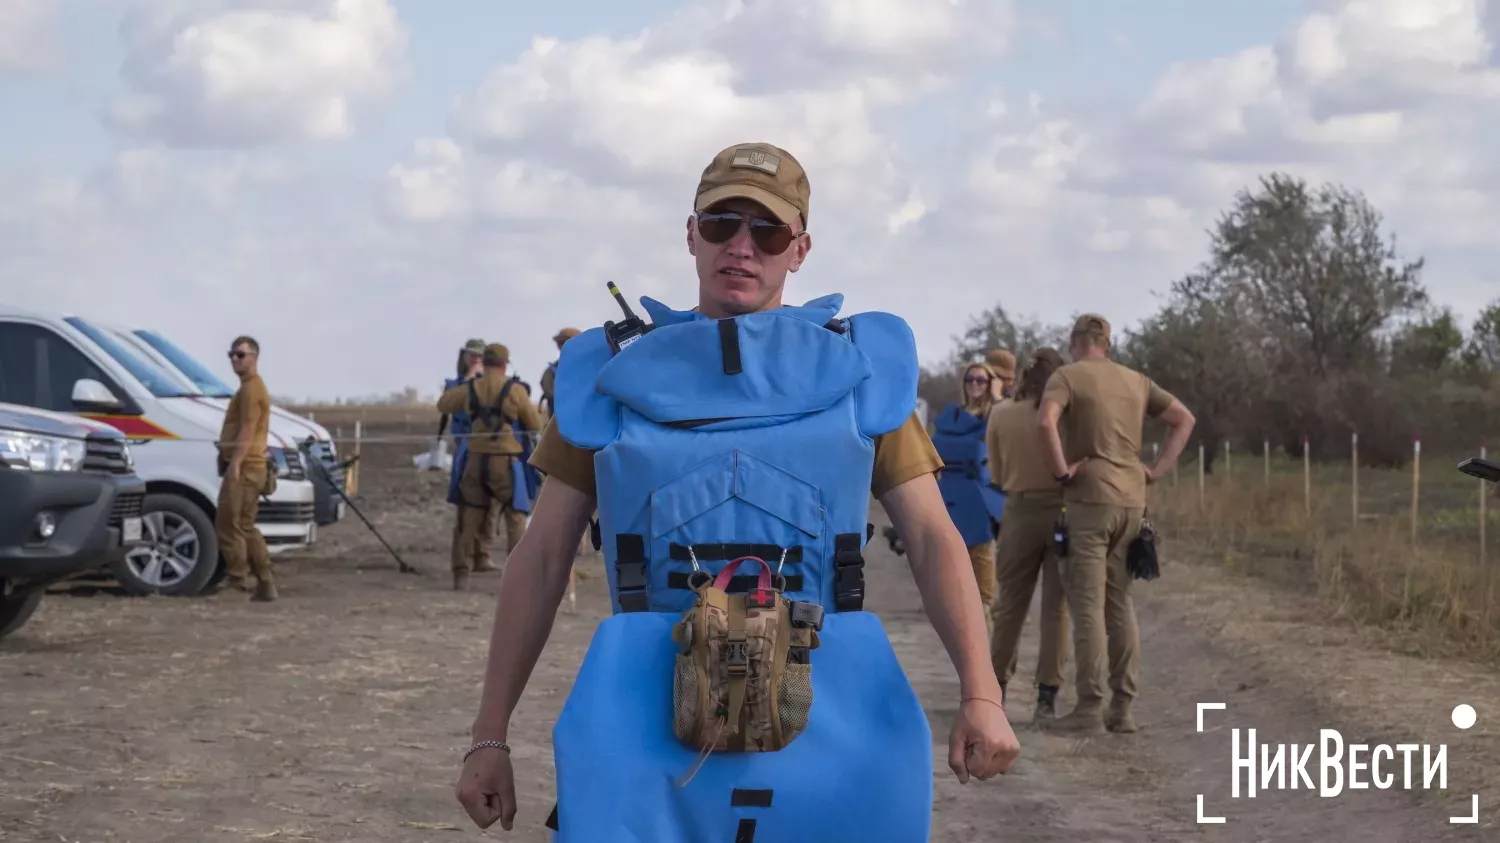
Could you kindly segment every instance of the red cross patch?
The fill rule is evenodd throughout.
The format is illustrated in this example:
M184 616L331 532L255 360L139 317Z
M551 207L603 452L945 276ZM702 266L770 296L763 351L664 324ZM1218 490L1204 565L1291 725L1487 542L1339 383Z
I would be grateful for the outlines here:
M774 609L776 604L776 595L773 590L765 589L754 589L746 593L746 608L767 609Z

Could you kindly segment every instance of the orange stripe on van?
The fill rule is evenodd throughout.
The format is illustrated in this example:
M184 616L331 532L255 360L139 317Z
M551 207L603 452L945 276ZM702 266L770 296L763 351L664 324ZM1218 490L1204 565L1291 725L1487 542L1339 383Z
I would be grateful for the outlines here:
M128 438L145 439L176 440L180 438L175 434L140 416L101 414L81 414L86 418L107 424L117 429Z

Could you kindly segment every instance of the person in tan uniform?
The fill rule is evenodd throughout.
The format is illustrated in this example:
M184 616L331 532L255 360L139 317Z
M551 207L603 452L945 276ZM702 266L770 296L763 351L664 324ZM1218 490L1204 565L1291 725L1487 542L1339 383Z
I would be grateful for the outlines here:
M511 423L518 419L523 430L535 432L541 428L539 415L522 388L506 376L510 353L504 345L491 344L485 347L482 359L484 372L482 376L446 390L437 402L437 410L449 414L467 410L471 423L468 455L459 481L460 507L458 534L451 560L454 589L461 591L467 588L473 560L463 549L475 546L484 527L486 511L494 504L507 514L511 508L515 489L513 464L524 452Z
M1053 478L1062 485L1069 530L1069 550L1060 567L1074 630L1076 708L1053 723L1058 730L1087 733L1136 731L1131 707L1138 691L1139 637L1125 562L1127 547L1137 537L1146 502L1146 487L1171 470L1187 441L1196 420L1178 400L1146 376L1109 359L1110 325L1102 316L1087 313L1076 321L1070 336L1070 352L1075 362L1058 369L1047 382L1038 416L1040 443ZM1158 461L1148 468L1140 458L1145 417L1159 417L1172 428ZM1103 676L1107 663L1111 700L1105 713Z
M267 442L271 411L271 398L258 370L259 345L252 337L240 336L233 341L229 355L232 368L242 383L227 407L218 443L220 483L215 518L219 549L226 561L228 587L243 591L248 590L248 574L253 571L256 578L253 600L272 601L278 597L267 544L256 526L260 496L268 487Z
M541 414L545 417L550 417L553 411L554 403L554 385L557 360L548 365L541 378L540 385L542 396L538 403ZM554 342L560 352L565 342L581 333L578 329L569 327L561 330L553 337Z
M992 384L992 394L994 401L998 402L1012 395L1016 376L1016 357L1009 349L1000 348L989 351L986 356L986 364L994 377Z
M529 462L549 477L533 511L533 527L517 548L500 589L480 708L470 733L476 743L455 787L458 799L480 828L499 822L509 831L516 812L515 781L509 753L494 745L507 739L511 715L537 662L566 589L577 546L598 501L593 453L568 443L550 422ZM983 612L963 542L949 519L936 477L944 463L915 412L901 427L875 438L871 489L905 540L910 564L929 616L958 673L960 700L950 737L949 765L962 782L971 774L981 779L1006 771L1020 752L989 660ZM718 320L781 307L787 275L798 270L811 250L812 239L806 230L810 188L804 169L787 151L765 144L744 144L721 151L702 172L692 214L686 219L685 245L696 261L698 312ZM708 239L699 222L709 215L738 215L741 221L725 236ZM774 252L763 245L766 230L786 244ZM764 157L778 162L770 172L756 166Z
M999 402L989 416L986 437L991 479L1007 496L998 542L996 567L998 584L991 658L1003 689L1017 671L1019 642L1040 573L1042 585L1040 643L1036 673L1038 691L1035 720L1054 720L1056 700L1068 655L1068 616L1058 565L1053 550L1053 528L1063 510L1063 495L1047 466L1035 436L1037 413L1048 378L1064 364L1061 354L1050 348L1039 349L1023 372L1014 398Z

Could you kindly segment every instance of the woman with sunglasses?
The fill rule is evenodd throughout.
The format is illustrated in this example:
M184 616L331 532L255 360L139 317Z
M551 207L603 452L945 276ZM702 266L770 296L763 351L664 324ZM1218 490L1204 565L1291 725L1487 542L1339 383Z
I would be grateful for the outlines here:
M992 608L996 595L995 546L996 528L1004 501L1004 496L990 485L985 437L989 415L995 401L992 390L993 375L987 363L973 363L965 368L959 400L946 406L936 419L933 441L945 463L939 482L949 514L964 540L979 588L987 629L993 634Z

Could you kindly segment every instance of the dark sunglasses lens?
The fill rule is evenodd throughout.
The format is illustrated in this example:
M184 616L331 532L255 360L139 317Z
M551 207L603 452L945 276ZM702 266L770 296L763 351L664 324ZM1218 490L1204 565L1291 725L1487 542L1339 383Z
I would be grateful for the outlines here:
M243 359L245 356L245 352L237 351L232 351L228 353L230 358L235 359Z
M744 219L740 215L705 214L698 217L698 230L701 237L709 243L717 244L725 242L732 238L739 229Z
M965 378L966 382L971 383L989 383L989 379L987 378L970 376L970 377Z
M789 226L756 220L751 223L751 233L752 239L759 249L770 255L778 255L784 252L791 244L794 237Z

